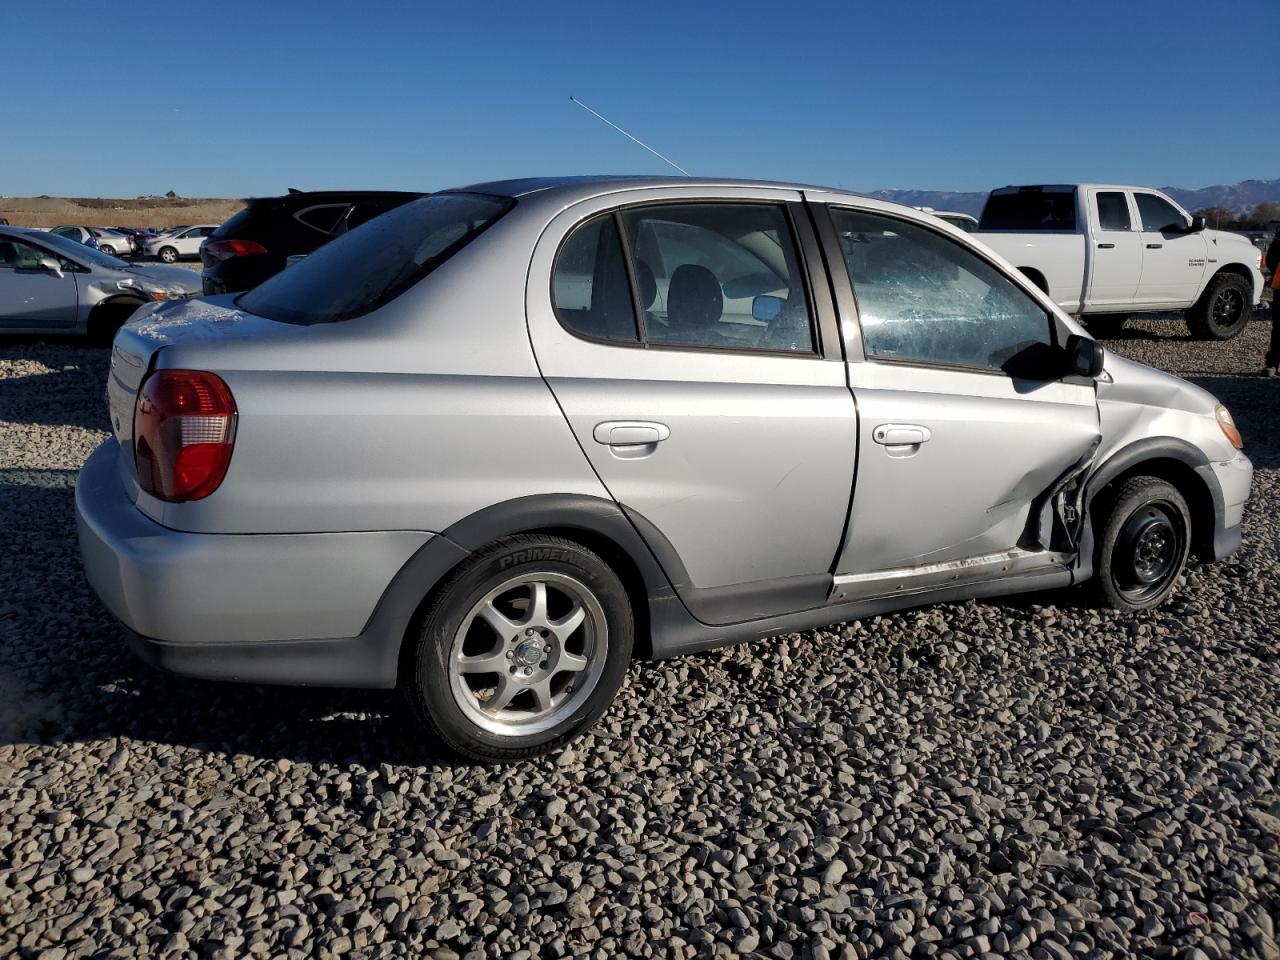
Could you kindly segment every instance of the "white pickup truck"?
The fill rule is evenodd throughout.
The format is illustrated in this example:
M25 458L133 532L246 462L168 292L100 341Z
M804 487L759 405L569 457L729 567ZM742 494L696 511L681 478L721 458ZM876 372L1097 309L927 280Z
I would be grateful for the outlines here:
M1193 336L1224 341L1239 334L1250 320L1263 289L1259 250L1241 235L1206 229L1203 218L1194 218L1161 192L1145 187L1083 184L1002 187L989 194L975 235L1028 276L1066 310L1097 326L1117 328L1129 314L1183 309Z

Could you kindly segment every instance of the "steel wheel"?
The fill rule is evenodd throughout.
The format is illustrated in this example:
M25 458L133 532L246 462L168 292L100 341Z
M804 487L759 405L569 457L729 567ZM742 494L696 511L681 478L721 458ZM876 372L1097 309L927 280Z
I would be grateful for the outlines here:
M1165 501L1156 501L1145 505L1132 513L1124 523L1116 540L1114 567L1117 588L1124 598L1133 604L1141 604L1162 593L1179 571L1185 550L1185 532L1180 516L1172 505Z
M548 571L524 574L510 578L488 592L464 616L454 636L448 655L450 687L458 707L474 724L499 736L523 736L551 729L573 714L590 696L604 669L608 652L608 632L604 612L598 599L583 583L567 575Z

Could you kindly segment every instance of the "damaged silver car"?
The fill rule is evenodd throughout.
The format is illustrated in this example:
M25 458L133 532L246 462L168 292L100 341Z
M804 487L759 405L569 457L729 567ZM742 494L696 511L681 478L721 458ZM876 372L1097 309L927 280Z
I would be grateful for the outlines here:
M1191 556L1216 561L1237 548L1252 469L1228 410L1198 386L1109 354L1021 273L981 243L927 213L839 191L769 183L688 179L593 178L492 182L412 201L344 235L246 294L146 307L116 335L108 391L113 436L88 458L77 483L78 528L87 577L145 660L184 675L256 682L400 688L424 727L467 756L509 760L555 747L585 731L613 701L633 657L666 657L934 602L1090 584L1100 602L1131 612L1168 598Z
M0 333L51 334L87 333L98 339L108 339L139 306L149 302L181 299L202 294L199 275L179 267L134 264L47 231L0 226Z

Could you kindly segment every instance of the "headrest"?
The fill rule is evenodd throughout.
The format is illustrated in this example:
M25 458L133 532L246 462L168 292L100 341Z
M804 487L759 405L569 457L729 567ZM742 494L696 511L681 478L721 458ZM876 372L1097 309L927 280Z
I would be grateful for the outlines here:
M636 279L641 309L646 310L651 308L656 298L657 292L657 286L654 274L649 265L644 260L637 260L635 266Z
M667 306L668 321L676 328L695 329L711 326L720 320L723 312L723 293L716 277L708 268L698 265L686 264L676 268L671 277L668 291Z

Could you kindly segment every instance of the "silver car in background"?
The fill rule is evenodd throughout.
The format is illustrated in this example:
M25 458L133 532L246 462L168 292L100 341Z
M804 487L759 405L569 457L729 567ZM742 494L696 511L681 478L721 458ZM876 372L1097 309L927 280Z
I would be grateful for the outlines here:
M0 227L0 333L86 333L99 338L109 337L141 304L200 295L200 276L181 267L132 264L52 232L12 227Z
M245 294L143 308L115 337L108 393L113 435L88 458L77 483L78 529L87 578L147 661L185 675L257 682L401 688L424 728L469 757L509 760L552 748L581 733L611 704L633 656L664 657L934 602L1090 583L1098 602L1133 612L1168 598L1191 555L1218 560L1237 548L1252 469L1229 413L1208 392L1174 377L1109 354L1020 273L971 237L927 213L834 190L767 183L655 177L493 182L412 201L357 228Z
M53 227L48 232L100 250L110 256L125 256L139 253L136 243L131 236L110 228L67 225Z

